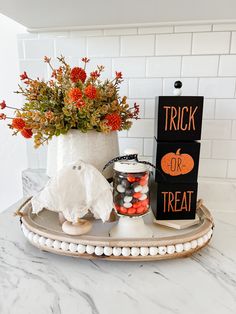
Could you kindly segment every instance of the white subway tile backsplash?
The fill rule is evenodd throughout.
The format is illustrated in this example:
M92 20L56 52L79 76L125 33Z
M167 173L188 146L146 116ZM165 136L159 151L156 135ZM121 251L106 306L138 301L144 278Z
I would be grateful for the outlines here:
M229 52L230 38L230 32L210 32L206 33L193 33L193 40L192 53L195 54L216 54L227 53Z
M236 30L236 24L234 23L227 23L229 24L223 23L225 24L214 24L213 27L213 31L229 31Z
M25 58L28 59L42 59L43 61L44 56L54 57L54 43L53 39L41 39L39 40L25 40L24 44L25 46Z
M132 35L137 34L137 28L121 28L117 29L115 28L113 29L105 29L104 31L104 35Z
M116 70L117 71L121 71L123 73L123 77L135 78L138 77L145 77L146 61L144 57L130 57L128 58L114 58L112 61L112 67L114 74Z
M151 139L144 139L144 155L147 156L151 156L153 155L154 143L154 138L149 138Z
M217 159L236 159L236 141L230 140L213 140L212 147L212 157Z
M48 77L48 73L47 66L43 61L39 60L21 60L19 63L19 67L20 73L26 72L30 78L35 79L38 77L43 79L47 79Z
M211 24L199 24L197 25L179 25L174 27L174 29L176 33L179 32L202 32L211 31Z
M173 77L178 76L180 75L181 61L181 57L149 57L151 58L147 58L147 77Z
M227 177L230 178L231 178L235 179L236 177L236 160L229 160L228 165Z
M154 35L138 35L136 36L122 36L121 39L121 56L149 56L154 55L154 39L155 39Z
M231 121L229 120L203 120L202 127L202 139L230 139L231 133Z
M215 99L209 99L205 98L204 100L203 111L203 119L214 119L215 115Z
M174 82L177 80L181 80L183 84L182 89L182 94L183 96L187 96L192 95L192 96L197 95L198 87L198 79L196 78L183 78L177 77L175 78L169 78L163 79L163 95L167 96L171 96L173 95L174 87Z
M162 80L157 78L148 78L144 79L130 79L129 86L129 98L153 98L162 94Z
M71 31L70 33L70 37L74 38L75 37L81 37L98 36L102 36L104 32L102 29L96 29L92 30L85 30Z
M236 76L236 55L224 55L220 56L219 72L219 76Z
M19 59L24 59L25 55L24 57L24 45L23 47L24 43L23 40L17 40L17 44L18 54Z
M211 78L207 77L209 78L200 78L199 85L199 95L210 98L232 98L234 97L235 89L235 79L233 78Z
M155 99L148 99L146 100L145 101L145 118L147 119L151 119L155 118Z
M58 57L62 55L68 58L69 57L74 57L79 59L80 58L86 56L86 38L84 37L79 37L77 38L57 38L55 41L55 48L56 46L55 56L57 56Z
M236 139L236 121L235 119L232 123L232 139Z
M236 53L236 32L232 32L231 47L231 48L230 52L232 53Z
M115 37L88 37L87 40L87 46L88 56L91 57L114 57L119 56L119 52L120 48L119 43L119 37L117 36Z
M192 35L188 33L185 33L181 34L164 34L156 35L156 55L185 55L190 54L191 50L191 37Z
M65 32L67 31L63 32L58 31L56 32L43 32L38 34L39 39L52 38L63 37L67 37L69 36L69 32Z
M154 137L154 120L152 119L138 119L133 122L133 126L132 127L128 132L128 137Z
M212 76L217 76L218 64L219 56L185 56L183 57L182 66L182 76L189 77L193 77Z
M217 99L216 102L216 107L215 118L218 119L236 119L236 99Z
M147 34L164 33L173 33L173 28L174 30L173 26L161 26L159 27L147 27L139 28L138 31L139 34Z
M140 155L144 154L143 153L143 139L139 138L130 138L126 137L128 138L119 138L119 146L120 154L122 154L123 155L125 150L128 149L133 149L137 150Z
M227 160L213 159L202 159L200 160L199 169L199 176L204 177L226 178L227 166Z
M200 158L211 158L211 151L212 141L210 140L201 140L200 156Z

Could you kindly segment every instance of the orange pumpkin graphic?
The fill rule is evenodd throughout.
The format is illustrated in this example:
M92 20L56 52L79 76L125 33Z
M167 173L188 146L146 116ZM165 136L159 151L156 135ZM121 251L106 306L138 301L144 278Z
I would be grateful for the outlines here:
M194 161L192 157L188 154L180 154L180 148L175 152L177 153L170 152L163 156L161 160L161 168L165 173L170 175L171 176L175 176L184 175L190 172L194 167Z

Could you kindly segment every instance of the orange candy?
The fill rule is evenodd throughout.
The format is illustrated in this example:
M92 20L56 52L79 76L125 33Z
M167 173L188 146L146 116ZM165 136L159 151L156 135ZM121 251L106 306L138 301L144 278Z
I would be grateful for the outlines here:
M120 214L127 214L128 209L124 207L120 207L118 211Z
M149 203L149 199L144 199L146 200L141 201L142 206L147 206Z
M132 215L136 213L136 209L132 207L128 209L127 213L130 215Z
M141 194L143 193L137 192L133 194L133 197L138 199L139 198L143 195Z
M143 213L145 210L145 208L141 206L142 207L137 208L136 213L139 214L143 214Z
M140 207L142 204L141 202L137 202L133 204L133 207L136 208Z
M132 183L136 181L135 177L131 176L129 176L128 175L127 180Z
M142 187L143 186L147 184L148 180L146 179L141 179L139 183Z

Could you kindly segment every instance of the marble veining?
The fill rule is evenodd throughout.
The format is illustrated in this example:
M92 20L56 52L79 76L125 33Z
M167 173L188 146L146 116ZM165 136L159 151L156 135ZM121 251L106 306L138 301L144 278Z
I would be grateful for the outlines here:
M118 314L169 313L192 314L217 313L221 314L236 313L236 213L215 213L215 227L213 237L208 246L189 258L151 262L111 262L100 260L89 261L76 258L55 255L41 251L31 245L23 236L18 218L14 218L12 214L16 208L14 206L0 215L0 314L47 314L51 313L74 314Z

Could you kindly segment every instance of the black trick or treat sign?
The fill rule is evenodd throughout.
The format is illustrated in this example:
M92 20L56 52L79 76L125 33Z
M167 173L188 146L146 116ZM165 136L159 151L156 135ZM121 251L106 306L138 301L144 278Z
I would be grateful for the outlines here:
M157 99L156 128L156 152L155 161L157 169L155 178L157 183L156 192L157 197L155 214L157 220L165 219L166 220L191 219L195 218L197 200L197 184L200 148L200 143L196 141L201 139L203 104L203 97L199 96L161 96Z
M160 96L158 102L157 125L157 141L187 141L200 140L201 138L202 119L203 107L203 97L197 96L183 96L179 97L173 96Z

